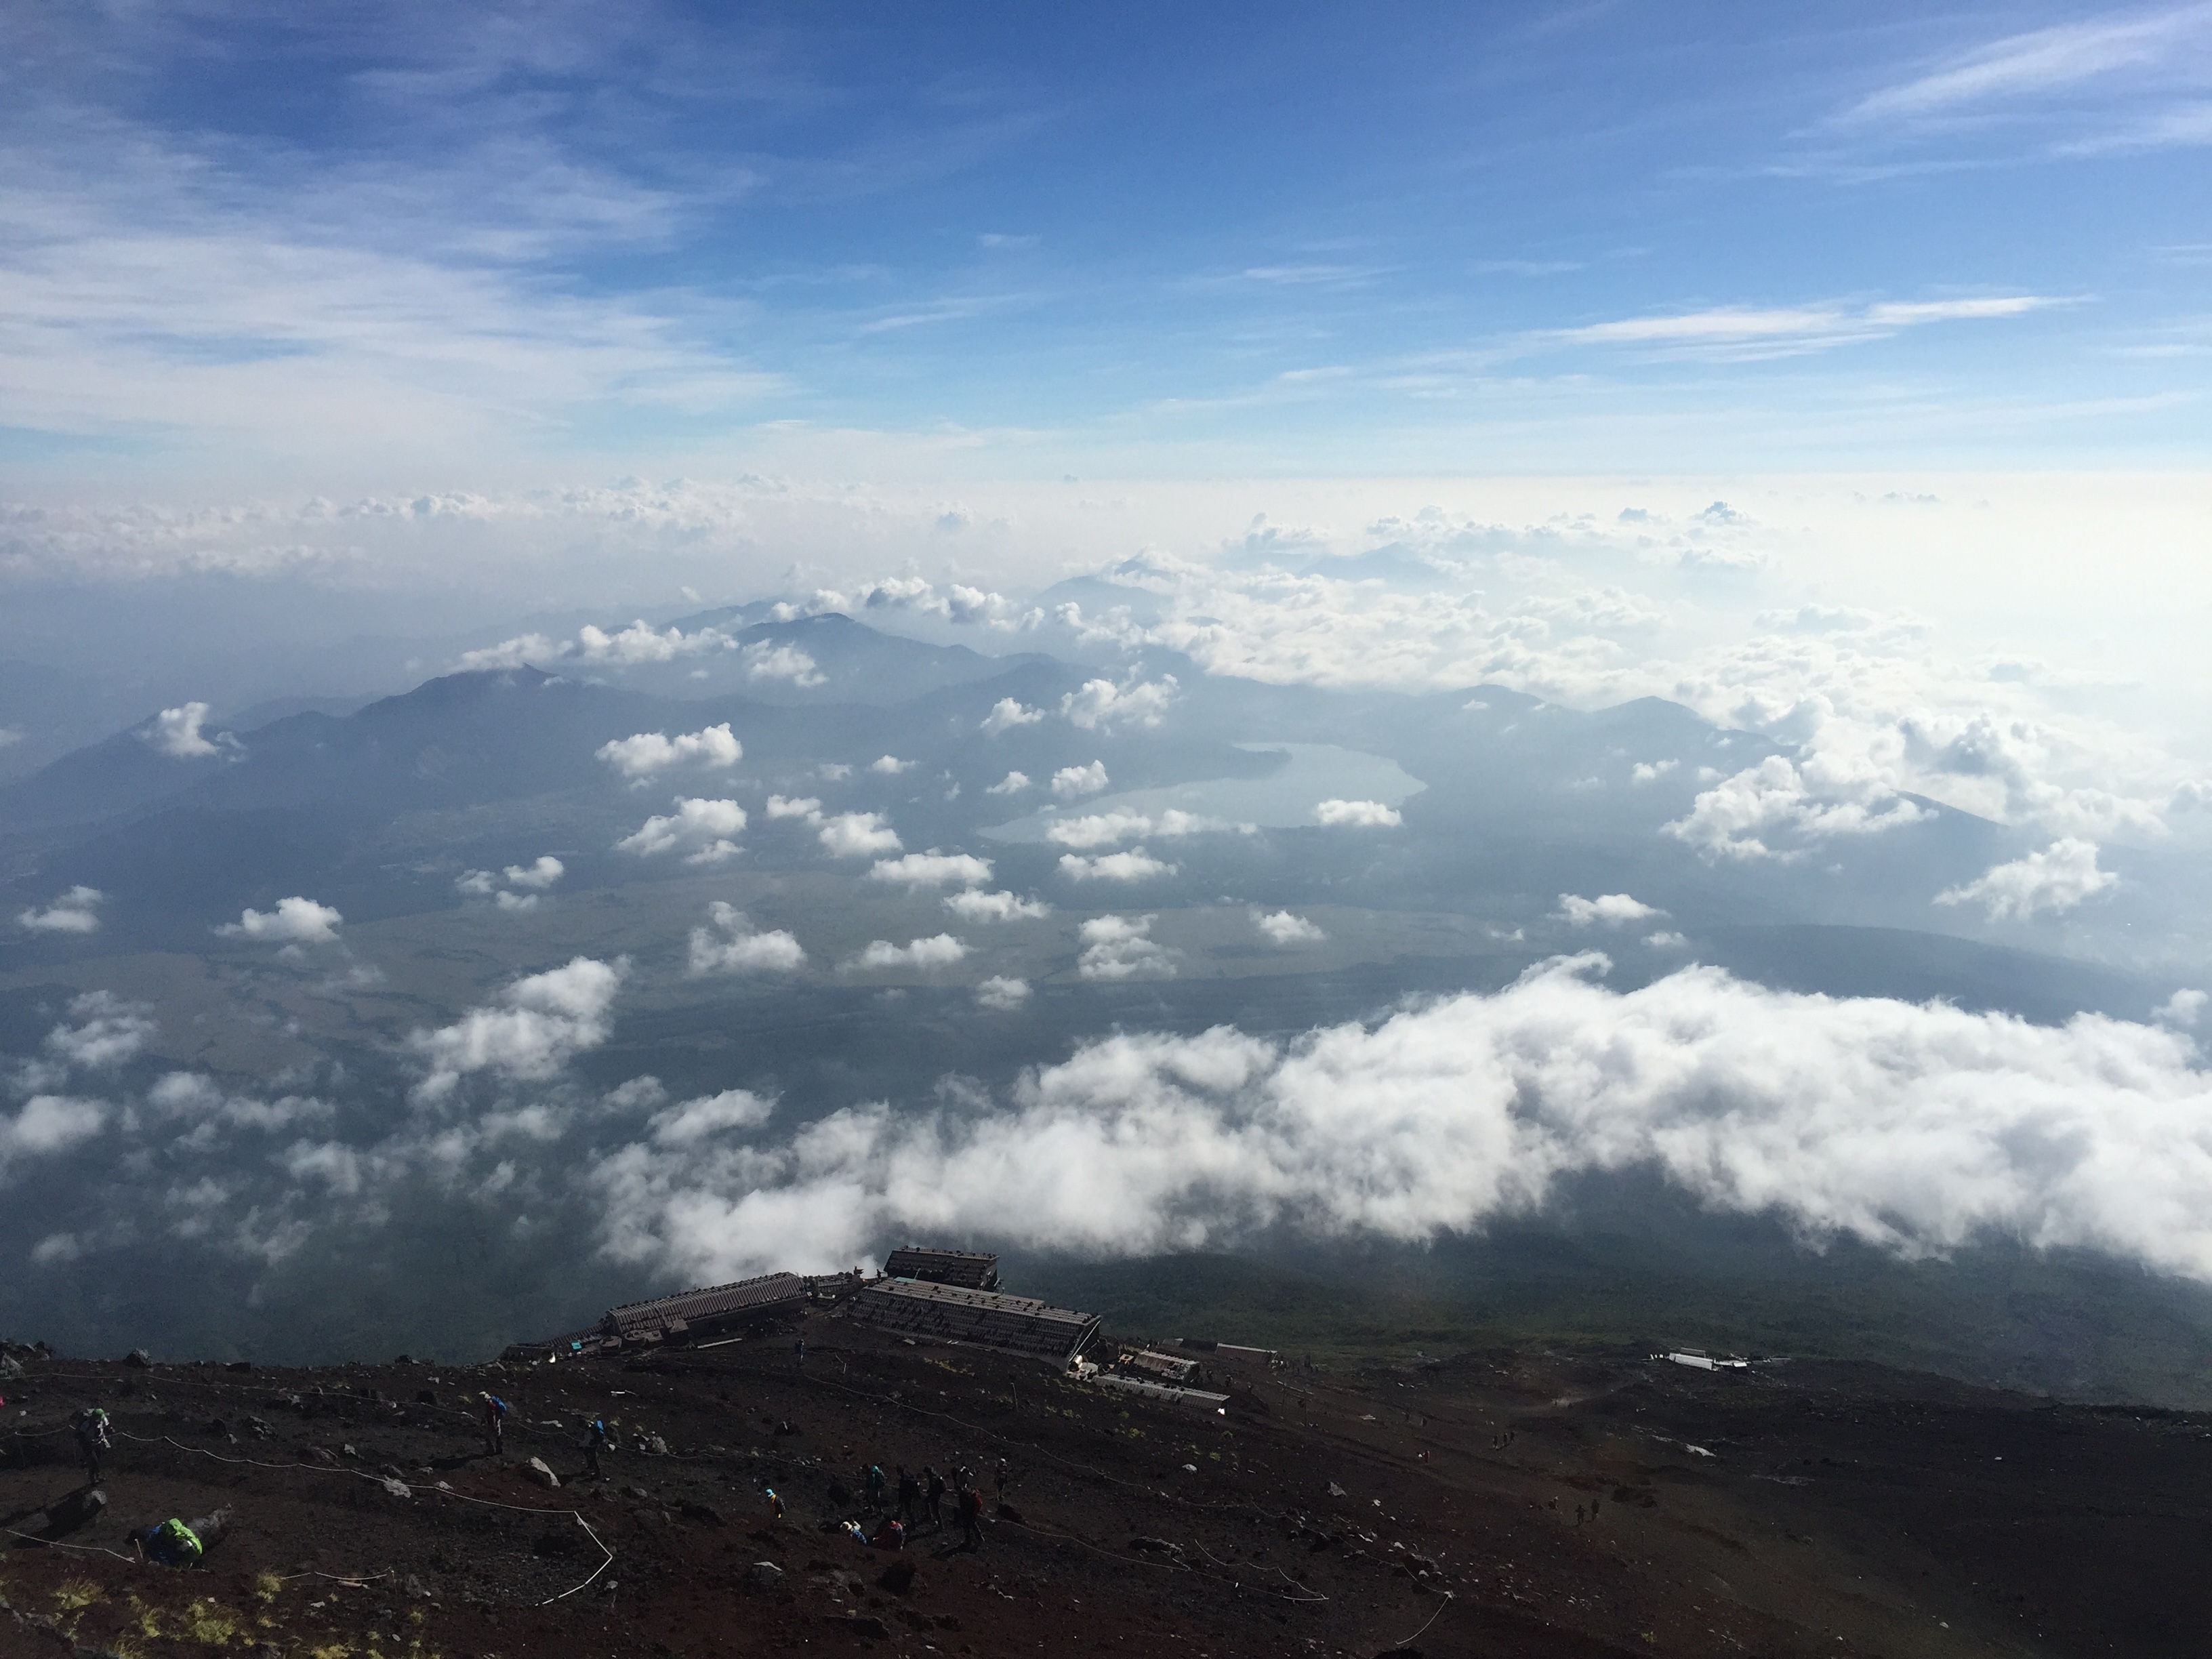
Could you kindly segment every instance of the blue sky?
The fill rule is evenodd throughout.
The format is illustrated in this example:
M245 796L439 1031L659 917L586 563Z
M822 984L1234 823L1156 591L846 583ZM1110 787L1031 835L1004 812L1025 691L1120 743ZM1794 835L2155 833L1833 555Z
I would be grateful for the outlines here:
M2212 7L1553 6L352 6L123 4L11 7L0 206L0 453L14 492L218 472L258 484L453 484L809 453L823 467L918 441L999 476L1678 471L1844 466L2190 466L2203 457Z

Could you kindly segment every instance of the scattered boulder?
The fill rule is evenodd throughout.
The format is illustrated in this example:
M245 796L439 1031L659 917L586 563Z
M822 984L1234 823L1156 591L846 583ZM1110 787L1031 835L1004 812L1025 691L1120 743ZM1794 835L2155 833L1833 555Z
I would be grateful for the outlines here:
M562 1482L551 1468L540 1458L534 1456L520 1468L526 1477L550 1489L557 1489Z
M766 1593L781 1589L786 1583L786 1573L776 1563L763 1560L752 1563L746 1571L744 1581L746 1589L754 1593Z
M397 1498L406 1499L411 1498L411 1489L400 1479L387 1477L381 1483L387 1494Z
M127 1367L137 1369L148 1369L151 1367L152 1362L147 1351L142 1347L131 1350L124 1358L121 1363Z
M619 1490L623 1496L641 1502L651 1502L651 1493L641 1486L634 1485L623 1486Z

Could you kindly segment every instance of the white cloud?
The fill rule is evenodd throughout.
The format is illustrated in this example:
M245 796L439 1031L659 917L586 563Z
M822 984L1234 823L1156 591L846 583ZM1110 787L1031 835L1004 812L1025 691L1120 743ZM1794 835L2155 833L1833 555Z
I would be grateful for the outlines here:
M729 1129L756 1129L767 1122L773 1115L774 1101L739 1088L683 1102L658 1112L650 1121L652 1139L660 1146L690 1147Z
M43 908L33 907L21 911L17 917L18 925L31 931L70 933L91 933L101 926L96 909L106 899L101 890L82 884L73 886Z
M489 896L497 886L499 878L495 872L488 870L471 870L454 878L456 889L465 896L482 897Z
M1000 782L988 787L984 793L992 795L1008 796L1025 791L1032 787L1031 780L1024 774L1018 770L1010 770Z
M1560 894L1559 916L1571 925L1580 928L1598 921L1610 927L1658 917L1666 913L1624 894L1603 895L1593 900L1570 894Z
M994 975L981 981L975 988L975 1000L979 1007L990 1012L1009 1012L1025 1005L1031 994L1031 988L1028 981L1023 979Z
M1170 807L1156 817L1121 810L1060 820L1049 825L1045 832L1049 842L1079 849L1154 836L1172 838L1197 834L1223 832L1256 833L1255 824L1234 823Z
M863 812L848 812L827 819L817 832L820 843L834 857L872 856L901 850L902 844L896 834L879 814Z
M1178 696L1178 683L1174 676L1164 676L1158 682L1133 682L1119 687L1102 678L1088 681L1077 691L1063 696L1060 708L1062 715L1081 729L1108 729L1115 725L1132 722L1147 727L1158 726L1167 709Z
M1778 839L1812 842L1837 835L1873 835L1920 821L1923 810L1892 793L1888 781L1878 769L1820 755L1799 766L1783 756L1770 756L1757 765L1738 772L1696 796L1688 816L1664 825L1665 832L1686 842L1708 859L1790 860L1802 856L1806 848L1772 844Z
M902 947L883 939L875 940L842 966L849 970L869 971L902 969L929 970L957 964L968 955L968 948L961 939L947 933L914 939Z
M67 1012L74 1025L58 1025L48 1033L44 1046L59 1072L40 1068L57 1079L71 1069L111 1070L138 1054L158 1030L148 1005L128 1001L108 991L97 989L72 998Z
M2110 15L2004 37L1972 50L1929 73L1866 95L1840 118L1847 125L1882 125L1944 116L1968 106L2035 96L2128 70L2153 69L2192 53L2200 60L2209 14L2203 5L2184 5L2132 15Z
M805 953L788 931L756 932L745 914L725 902L716 901L709 905L710 927L693 928L689 938L689 973L793 972L805 964Z
M237 741L226 732L211 739L202 730L211 709L208 702L194 701L176 708L162 709L139 733L141 738L163 755L181 759L208 757L225 751L238 752Z
M542 896L536 893L520 894L510 890L501 890L495 895L495 902L499 910L513 913L534 911L541 906Z
M2099 848L2094 842L2063 837L2041 851L2029 854L2019 860L1995 866L1972 882L1945 890L1933 902L1944 906L1978 902L1985 906L1990 921L2027 921L2042 912L2058 913L2072 908L2118 882L2117 874L2098 869Z
M1332 799L1317 803L1315 811L1317 822L1323 826L1369 827L1397 827L1402 823L1402 815L1395 809L1377 801Z
M749 680L786 680L799 687L810 689L825 683L825 677L819 672L816 660L799 647L762 641L746 646L742 653Z
M1774 993L1708 968L1687 968L1626 994L1589 982L1600 957L1547 963L1501 994L1452 997L1368 1024L1339 1024L1281 1045L1222 1028L1194 1036L1117 1034L1025 1078L998 1110L921 1113L882 1104L848 1109L805 1129L787 1146L715 1164L625 1146L602 1161L598 1173L609 1250L707 1281L778 1267L829 1268L891 1234L983 1232L1026 1248L1115 1255L1218 1248L1266 1228L1419 1242L1540 1208L1560 1180L1582 1173L1649 1170L1710 1209L1778 1216L1814 1242L1845 1236L1911 1258L1937 1255L1984 1239L2109 1252L2212 1283L2212 1085L2185 1036L2092 1015L2055 1029L1943 1005Z
M638 830L617 842L615 848L644 858L681 850L687 864L713 864L737 855L740 850L733 837L745 827L748 816L736 801L726 799L678 798L675 814L650 817Z
M679 734L672 738L661 732L642 732L606 743L595 752L596 757L627 777L641 781L678 766L694 765L708 769L728 768L742 758L742 746L726 721L691 733Z
M1641 346L1662 349L1666 355L1711 357L1731 361L1801 354L1849 343L1886 338L1906 328L1942 322L2013 318L2062 303L2050 295L2010 295L1919 301L1884 302L1865 305L1824 304L1778 307L1718 307L1692 313L1640 316L1557 331L1547 337L1569 343Z
M1126 811L1056 820L1047 828L1047 838L1054 843L1079 849L1110 844L1149 835L1153 827L1153 820L1147 815Z
M1000 699L981 724L981 729L987 734L995 736L1015 727L1041 722L1045 717L1043 710L1028 708L1012 697Z
M1065 767L1056 771L1049 785L1054 797L1065 799L1074 799L1103 790L1109 786L1109 776L1102 761L1095 760L1086 765ZM1020 774L1009 774L1008 784Z
M1687 939L1680 932L1662 930L1645 936L1642 941L1647 947L1654 949L1680 949L1687 945Z
M1255 909L1250 914L1253 924L1261 935L1275 946L1283 947L1322 942L1328 937L1325 931L1309 919L1286 910L1267 914Z
M1176 874L1180 866L1155 859L1142 847L1127 851L1086 858L1072 854L1061 855L1058 866L1064 877L1078 882L1097 880L1133 882Z
M1002 922L1018 920L1037 919L1051 914L1052 906L1042 901L1022 898L1009 891L981 891L972 889L945 896L941 902L947 909L963 921L983 922Z
M611 635L592 624L583 625L574 641L556 641L538 633L516 636L492 647L465 652L456 661L463 672L507 669L543 663L577 662L615 668L667 662L694 656L720 653L734 648L734 642L725 632L706 628L687 636L675 627L658 632L641 619Z
M1082 979L1112 982L1134 978L1169 978L1176 975L1175 952L1149 938L1155 915L1130 917L1110 915L1090 919L1082 924L1078 933L1082 949L1078 958L1078 973Z
M848 778L854 770L851 765L840 763L824 762L818 764L817 770L819 775L826 781L839 781Z
M886 753L869 764L867 769L872 772L889 775L896 775L913 769L917 763L910 759L902 760Z
M2176 991L2166 1001L2154 1011L2154 1018L2158 1024L2179 1029L2192 1028L2198 1023L2209 1000L2206 993L2201 989L2185 988Z
M933 849L925 854L908 854L897 860L877 861L869 872L869 878L879 882L902 884L911 889L955 884L975 888L987 884L992 879L993 862L969 854L943 854Z
M452 1025L410 1033L407 1044L426 1064L427 1074L415 1092L421 1100L434 1102L450 1096L462 1077L484 1071L509 1079L534 1080L552 1077L577 1054L604 1043L611 1030L610 1013L629 963L624 957L608 963L579 955L562 967L517 980L499 993L496 1006L474 1007Z
M246 908L237 923L220 925L212 931L219 935L257 941L295 944L317 944L334 941L344 918L336 908L296 895L279 900L272 911L264 913Z
M531 890L546 890L556 884L565 875L565 866L558 858L542 854L529 866L507 866L503 872L505 878L510 886Z
M32 1097L14 1116L0 1115L0 1178L4 1178L16 1159L62 1153L98 1134L107 1121L110 1109L100 1101L43 1094Z
M1654 763L1636 763L1632 769L1632 781L1640 783L1653 781L1676 769L1679 763L1672 758Z
M798 818L811 823L820 822L822 801L817 798L787 798L779 794L772 794L768 797L765 807L765 817L771 821L787 818Z

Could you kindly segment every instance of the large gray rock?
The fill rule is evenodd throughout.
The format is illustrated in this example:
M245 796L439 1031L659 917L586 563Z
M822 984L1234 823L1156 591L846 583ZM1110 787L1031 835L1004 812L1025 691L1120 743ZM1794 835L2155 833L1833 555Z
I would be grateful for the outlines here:
M762 1560L752 1563L746 1571L744 1582L748 1589L756 1593L771 1592L784 1588L787 1577L781 1566L772 1561Z
M533 1456L520 1468L525 1476L548 1488L557 1489L561 1485L560 1480L551 1468L540 1458Z

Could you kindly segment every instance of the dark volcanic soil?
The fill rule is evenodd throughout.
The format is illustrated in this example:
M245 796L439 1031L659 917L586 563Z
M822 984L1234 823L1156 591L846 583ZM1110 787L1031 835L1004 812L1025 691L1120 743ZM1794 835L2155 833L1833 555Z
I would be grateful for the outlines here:
M2190 1655L2212 1646L2212 1418L2057 1406L1872 1367L1790 1362L1711 1375L1632 1355L1501 1350L1419 1364L1243 1376L1225 1415L1125 1399L975 1348L916 1346L817 1316L800 1365L789 1334L636 1361L469 1368L396 1364L284 1371L36 1359L1 1383L0 1523L20 1534L81 1482L65 1419L82 1403L105 1404L119 1430L100 1516L48 1546L0 1538L0 1654L355 1656L860 1654L1514 1655ZM1002 1456L1012 1484L977 1552L925 1527L902 1558L859 1547L823 1523L865 1513L853 1496L866 1463L973 1467L988 1493ZM235 1529L190 1572L133 1564L131 1528L231 1505ZM482 1456L469 1397L489 1386L515 1405L504 1461ZM580 1425L600 1412L620 1424L604 1480L580 1480ZM558 1491L533 1484L520 1466L539 1455L560 1474ZM767 1524L766 1484L784 1496L788 1519ZM668 1455L635 1450L641 1434L662 1437Z

